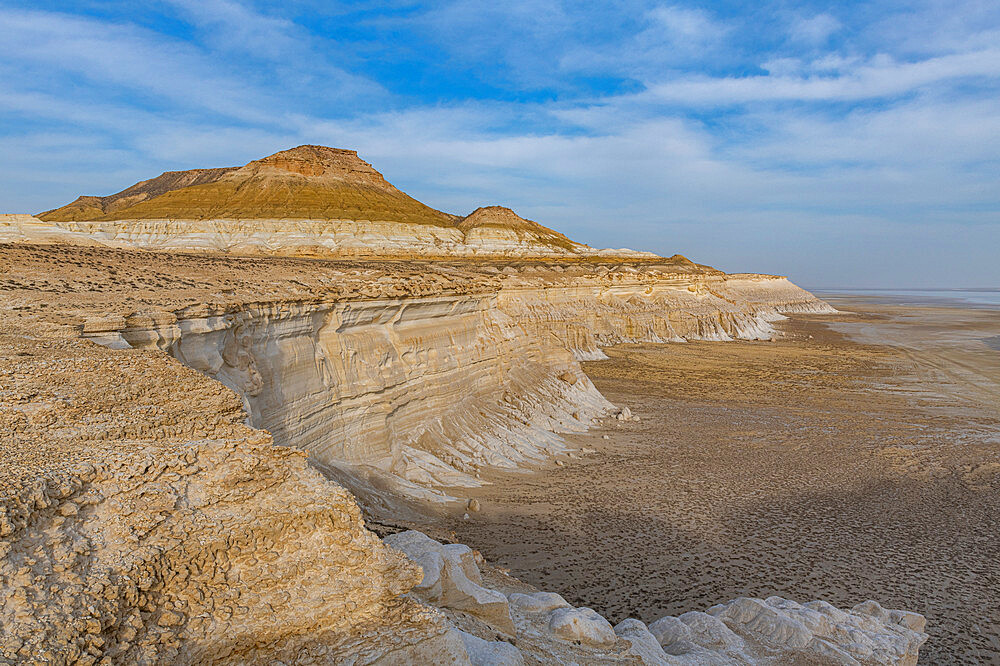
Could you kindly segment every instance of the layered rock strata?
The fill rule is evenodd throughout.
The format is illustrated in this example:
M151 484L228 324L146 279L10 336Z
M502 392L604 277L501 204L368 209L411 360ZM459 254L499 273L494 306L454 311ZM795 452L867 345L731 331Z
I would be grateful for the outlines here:
M464 218L432 209L395 188L353 151L302 145L238 167L169 172L107 197L85 197L39 216L0 216L0 485L0 661L27 664L181 663L405 664L645 663L654 664L914 663L924 636L922 617L867 602L845 612L825 604L746 599L646 625L632 618L614 627L597 613L509 578L464 545L441 543L412 530L380 540L365 528L357 502L336 478L388 512L399 509L389 496L446 500L449 487L477 485L482 468L530 465L566 449L562 434L581 430L613 409L579 368L578 360L601 357L603 346L630 341L769 339L782 312L829 312L829 307L781 277L726 274L677 256L667 259L628 250L595 250L499 206L480 208Z
M565 450L564 433L582 431L612 408L582 372L576 359L600 357L602 346L626 342L692 339L770 338L779 311L823 311L827 306L781 277L724 275L675 258L658 264L424 263L361 263L213 257L206 269L219 277L200 284L208 259L112 250L11 247L7 252L14 260L3 281L8 294L42 318L69 322L69 332L114 348L160 350L230 387L239 395L252 424L268 430L279 444L301 446L319 463L340 467L355 477L374 475L390 488L423 498L442 499L449 487L477 485L482 467L513 467L537 463ZM78 275L79 264L86 265L86 278Z
M511 228L489 225L478 227L441 226L381 220L253 218L191 220L157 219L99 221L50 221L25 215L2 215L0 219L0 232L24 240L47 237L55 233L61 235L63 242L105 245L159 251L223 253L256 256L288 256L362 258L535 258L571 259L576 258L621 258L657 260L656 254L622 249L598 249L574 242L550 230L539 232L531 228ZM32 236L36 231L46 236Z
M600 250L584 245L500 206L483 207L464 217L436 210L400 191L353 151L306 144L236 167L167 172L107 197L83 196L69 204L40 214L30 228L19 222L22 231L41 230L46 222L63 233L96 242L167 251L227 252L239 254L332 257L535 257L554 258L620 257L657 259L653 253L624 250ZM14 216L0 216L0 235L14 233Z
M5 399L0 405L0 591L0 661L22 664L174 663L405 664L643 663L648 664L782 664L804 659L833 664L912 664L925 637L920 616L865 603L847 612L816 602L802 606L780 599L744 600L646 625L630 619L614 627L590 609L572 607L556 594L539 592L487 566L466 546L441 543L415 532L395 534L383 542L366 529L352 496L308 465L304 453L292 447L276 447L267 433L246 426L237 394L156 351L109 349L65 336L66 330L15 314L0 322L0 359Z
M646 625L631 619L614 627L597 614L487 569L470 549L407 532L381 542L365 528L353 497L318 472L295 445L303 443L313 461L340 464L353 480L363 467L385 472L412 494L475 480L480 466L523 464L562 449L559 432L586 427L590 417L610 409L573 359L612 343L669 335L680 337L763 337L780 310L822 310L823 304L779 277L722 275L678 260L652 265L378 263L181 256L93 247L13 245L0 254L0 350L3 386L0 488L0 656L17 663L407 663L518 664L525 663L774 664L808 658L823 663L913 663L924 637L921 617L868 603L847 613L816 603L799 606L783 600L746 600Z
M776 334L771 322L785 318L783 313L829 313L835 310L781 276L751 275L729 275L716 271L679 271L676 266L666 270L662 267L624 264L616 266L599 266L591 272L564 270L559 273L528 269L506 281L499 295L499 307L539 336L554 336L580 360L604 359L602 347L631 342L660 342L694 340L769 340Z

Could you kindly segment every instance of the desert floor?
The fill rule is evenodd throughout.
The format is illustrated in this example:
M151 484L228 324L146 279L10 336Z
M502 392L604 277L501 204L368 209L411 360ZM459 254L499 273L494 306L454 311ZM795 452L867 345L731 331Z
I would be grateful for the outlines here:
M776 342L754 342L627 345L607 350L610 360L584 364L589 377L614 404L630 407L641 420L621 423L609 418L586 435L571 437L579 452L534 473L493 473L491 486L465 493L480 499L483 509L466 520L457 515L443 526L498 565L543 590L558 591L574 604L591 606L614 621L630 616L647 621L739 597L779 595L800 601L821 598L845 607L869 598L927 615L931 637L921 654L921 663L1000 663L1000 349L1000 311L867 305L854 299L832 301L847 314L795 317L780 325L785 334Z

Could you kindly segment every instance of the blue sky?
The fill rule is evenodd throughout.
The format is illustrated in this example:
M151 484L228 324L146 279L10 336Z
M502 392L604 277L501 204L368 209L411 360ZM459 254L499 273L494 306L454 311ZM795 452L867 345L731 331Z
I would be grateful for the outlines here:
M593 245L677 252L727 270L782 273L807 286L1000 286L1000 4L994 0L850 3L732 2L701 3L512 1L364 2L191 0L50 2L1 0L0 22L0 212L36 212L63 204L79 194L107 194L166 170L239 164L303 142L355 148L398 186L431 206L463 215L480 205L499 203Z

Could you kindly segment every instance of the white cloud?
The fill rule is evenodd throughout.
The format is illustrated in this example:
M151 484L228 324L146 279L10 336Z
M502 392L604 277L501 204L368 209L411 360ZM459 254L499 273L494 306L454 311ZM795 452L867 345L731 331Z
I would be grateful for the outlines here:
M271 79L273 69L241 66L241 58L222 58L189 42L183 42L128 23L116 23L50 12L0 10L0 32L4 37L4 49L0 56L0 63L8 63L4 86L9 92L29 94L37 90L40 82L36 70L47 73L41 82L58 91L64 100L71 96L96 101L115 97L126 91L132 94L131 106L210 111L246 123L270 123L288 102L288 92ZM366 79L347 73L307 53L294 51L299 43L292 36L289 23L263 18L227 1L189 4L202 7L195 12L211 34L225 34L225 43L261 53L269 49L288 58L284 66L295 69L288 78L308 76L322 81L316 87L345 101L362 98L385 99L384 89ZM309 85L293 93L300 97L313 94Z
M606 43L590 42L575 45L564 52L559 61L561 69L568 72L613 73L647 81L654 78L665 69L687 66L714 57L722 47L731 28L702 9L691 9L673 5L659 5L645 12L637 30L626 34L624 38Z
M8 61L25 63L27 68L42 67L55 73L61 83L81 78L89 85L97 84L121 88L220 113L246 121L256 121L265 118L262 96L250 86L236 79L220 75L218 67L189 45L172 41L140 28L45 12L0 11L0 33L5 35L3 58ZM30 71L19 82L23 88L31 88L33 83ZM8 81L10 88L17 84Z
M751 102L791 100L796 101L841 101L870 99L904 94L928 85L972 77L1000 78L1000 49L993 48L973 52L945 55L914 62L897 62L885 54L874 57L866 63L831 76L817 75L796 76L783 70L779 75L739 77L715 77L695 76L681 77L651 86L648 91L638 96L661 101L694 106L736 104Z
M651 34L664 39L675 46L691 49L704 47L716 43L724 36L726 29L718 23L706 12L700 9L692 9L676 6L658 6L647 14L655 26L649 29Z
M296 25L287 19L266 16L254 11L246 5L228 0L166 0L169 4L178 8L199 27L210 41L228 49L250 52L256 55L280 56L296 46Z

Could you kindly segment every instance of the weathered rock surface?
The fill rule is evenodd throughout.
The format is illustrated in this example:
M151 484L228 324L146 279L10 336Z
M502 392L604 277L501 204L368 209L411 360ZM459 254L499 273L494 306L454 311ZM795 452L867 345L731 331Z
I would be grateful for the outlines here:
M752 636L770 645L788 648L799 648L825 657L836 663L847 664L875 663L916 665L919 647L928 639L924 633L925 619L919 614L904 611L883 609L876 601L864 602L845 612L823 601L813 601L803 605L780 597L771 597L766 600L743 598L710 608L707 612L745 635Z
M412 590L419 598L433 604L469 613L481 619L494 628L509 634L514 634L514 626L511 618L507 599L502 593L482 587L482 578L469 547L459 544L444 545L418 532L412 530L386 537L385 543L401 551L423 569L423 580Z
M420 581L420 570L366 529L353 497L309 467L301 450L274 446L267 434L246 426L240 403L234 393L156 352L108 350L84 341L36 337L39 332L14 327L0 323L0 369L4 394L0 415L0 661L25 664L158 663L409 660L412 655L465 654L443 638L448 627L438 613L400 596Z
M610 623L590 608L557 608L551 612L549 620L549 628L555 636L567 640L595 646L607 646L613 644L616 640L616 635Z
M391 513L394 493L443 500L446 487L478 485L481 468L530 465L567 451L562 434L586 429L594 417L618 413L582 372L578 360L602 357L602 345L648 341L769 339L782 312L825 312L830 307L779 276L725 274L682 258L590 248L501 207L481 208L464 219L437 211L401 193L353 152L304 145L240 167L171 172L108 197L85 197L41 216L0 216L0 546L0 661L35 663L659 664L914 663L924 636L923 617L867 602L845 612L819 602L743 599L650 624L628 619L614 627L601 615L479 565L472 550L409 531L380 540L365 527L356 501L331 475L363 493L366 502ZM398 257L406 261L361 261L358 257Z
M656 637L650 631L645 624L638 620L629 618L614 626L615 633L630 644L628 653L635 656L646 666L662 666L671 662Z
M64 233L143 249L297 256L386 257L607 257L656 258L651 253L622 250L596 250L499 206L481 207L465 218L436 210L399 191L354 151L305 144L252 162L244 166L169 172L106 197L83 196L63 207L40 213L38 217Z
M0 244L24 243L37 244L60 244L90 246L112 246L112 242L102 241L88 235L68 230L53 222L47 222L27 214L0 214Z
M463 295L474 301L495 285L481 269L447 268L443 282L423 270L314 265L306 275L295 261L245 265L213 259L214 280L192 286L185 270L204 274L203 260L108 249L10 246L4 250L0 300L7 314L0 324L0 367L5 394L0 410L0 573L0 656L18 663L154 663L517 663L517 654L532 663L630 663L658 657L640 627L625 625L616 634L603 618L494 572L484 575L467 547L437 543L421 535L396 536L421 562L422 570L366 530L351 495L316 472L298 448L274 446L270 435L247 425L247 402L269 389L291 398L297 377L327 372L320 357L295 350L296 327L253 339L254 324L234 316L264 304L278 321L301 319L305 307L334 308L395 300L405 310L408 291L419 304ZM790 655L854 655L867 646L873 654L907 664L923 639L919 617L862 605L843 631L809 628L813 637L804 647L749 616L743 604L677 618L689 628L690 650L667 645L667 663L786 663ZM545 371L559 391L586 391L589 384L562 343L534 341L528 329L509 324L512 351L498 365L515 363L517 345L545 344L562 362ZM230 374L216 373L239 390L231 391L209 377L219 357ZM378 351L366 363L392 366L395 358ZM398 351L402 335L381 328ZM165 349L192 367L208 363L199 373L163 353ZM428 357L425 378L442 370ZM481 309L471 319L488 333ZM500 440L516 452L520 439ZM341 336L349 327L341 323L330 332ZM389 319L405 320L397 308ZM375 383L371 396L386 391Z
M775 333L770 324L783 311L823 311L829 307L781 277L749 275L729 276L678 256L665 259L642 253L597 251L500 206L483 207L463 219L437 211L401 193L353 151L302 145L242 166L167 173L108 197L86 197L36 218L1 216L0 242L23 243L31 239L211 253L198 259L163 253L90 249L14 252L5 292L48 321L68 321L84 337L113 348L159 349L230 387L239 395L253 425L268 430L279 444L299 446L320 463L394 492L435 500L447 499L441 489L479 485L481 468L531 466L567 450L561 434L582 431L612 408L580 369L577 360L603 357L601 347L617 343L693 339L768 339ZM408 261L378 263L225 257L220 254L405 257ZM507 257L500 263L426 261L436 257Z
M524 666L524 658L520 651L510 643L503 641L487 641L471 634L459 630L464 646L472 666Z

